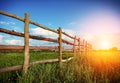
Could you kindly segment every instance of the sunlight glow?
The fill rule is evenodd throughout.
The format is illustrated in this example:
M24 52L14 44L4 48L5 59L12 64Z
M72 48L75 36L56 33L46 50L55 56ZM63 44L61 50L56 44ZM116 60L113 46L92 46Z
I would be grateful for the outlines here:
M103 41L102 44L102 48L105 49L109 49L110 48L110 44L109 41Z

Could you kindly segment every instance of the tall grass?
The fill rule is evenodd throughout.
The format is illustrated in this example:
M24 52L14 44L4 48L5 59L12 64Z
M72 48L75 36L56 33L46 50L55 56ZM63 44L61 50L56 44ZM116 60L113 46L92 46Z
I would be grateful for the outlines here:
M75 59L69 62L64 63L63 62L61 67L59 64L59 63L46 64L36 65L32 66L34 67L29 68L29 70L27 74L25 74L27 75L23 77L19 77L19 80L16 82L23 83L94 83L94 79L92 79L92 72L90 68L91 67L85 66L86 65L80 63L83 63L81 59L81 61L79 60L77 59L79 58L75 58Z
M0 77L0 82L7 83L120 83L120 61L119 59L120 57L118 52L110 52L106 53L99 52L101 53L95 52L91 53L82 53L81 55L77 54L74 58L74 59L65 63L62 63L62 66L59 65L59 63L52 63L40 64L34 65L28 69L28 73L24 76L22 76L22 72L21 70L17 71L10 72L1 74ZM33 60L31 60L31 62L36 60L41 59L41 60L47 58L56 58L56 54L52 52L48 52L48 56L45 55L46 52L41 52L41 54L37 52L33 57L32 55ZM70 54L64 54L63 57L66 58L71 56L71 52ZM43 56L42 57L42 58L39 57ZM0 64L1 66L1 62ZM51 57L52 56L54 57Z

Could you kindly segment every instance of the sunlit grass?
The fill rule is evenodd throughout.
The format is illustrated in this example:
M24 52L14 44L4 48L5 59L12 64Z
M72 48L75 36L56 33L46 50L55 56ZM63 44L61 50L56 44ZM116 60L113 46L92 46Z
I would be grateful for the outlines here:
M40 64L34 65L29 68L28 73L24 76L22 76L22 70L5 73L1 74L0 77L0 81L4 83L12 82L13 83L17 83L15 82L22 83L119 83L120 81L120 56L120 52L94 52L90 53L81 53L80 55L77 53L73 60L70 61L65 63L62 63L62 66L59 66L59 63ZM0 60L0 65L1 69L3 67L11 66L9 65L7 65L3 66L3 63L1 61L5 61L5 59L7 60L4 64L13 64L14 61L14 66L23 62L23 53L9 53L11 54L6 53L6 55L1 53ZM49 59L57 58L58 56L57 52L31 52L30 55L31 58L30 61L31 62L38 60L42 60ZM70 53L64 53L63 51L63 57L64 59L72 56L74 54ZM12 58L16 60L14 60L12 62Z

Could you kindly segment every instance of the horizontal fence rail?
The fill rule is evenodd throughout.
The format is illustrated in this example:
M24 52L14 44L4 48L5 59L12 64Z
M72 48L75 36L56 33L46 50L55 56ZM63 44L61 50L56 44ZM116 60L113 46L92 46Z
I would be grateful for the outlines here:
M14 66L0 69L0 73L3 73L13 71L22 69L23 65L16 65L18 66ZM60 60L56 59L52 59L50 60L43 60L32 62L29 64L29 67L33 65L38 64L49 63L58 62ZM66 62L72 60L73 58L74 57L70 57L70 58L62 60L62 62Z
M41 50L55 50L59 48L56 46L29 46L29 49L32 50L40 51ZM24 46L15 46L11 45L13 46L9 45L11 46L4 45L0 45L0 50L24 50Z

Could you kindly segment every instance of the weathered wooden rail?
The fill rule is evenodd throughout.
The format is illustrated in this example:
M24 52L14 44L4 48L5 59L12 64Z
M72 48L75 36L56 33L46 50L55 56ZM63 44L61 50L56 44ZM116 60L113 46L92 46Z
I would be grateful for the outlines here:
M23 68L23 65L16 65L18 66L14 66L0 69L0 73L3 73L12 71L19 70ZM53 62L51 63L55 62L59 62L59 60L57 59L52 59L50 60L42 60L29 63L29 67L33 65L38 64L49 63ZM73 58L74 57L70 57L70 58L62 60L62 62L66 62L72 60Z
M23 37L24 37L24 47L17 47L20 49L24 49L24 61L23 65L14 66L0 69L0 73L11 71L17 70L19 69L23 69L23 75L27 73L27 71L28 67L29 67L35 64L48 63L55 62L59 62L61 66L62 62L70 61L69 60L73 59L73 57L69 58L65 60L62 60L62 43L69 44L67 45L72 45L73 47L74 57L76 54L76 46L78 46L78 51L79 53L83 51L90 51L92 48L91 44L87 43L86 41L86 44L84 40L82 44L81 45L81 41L79 37L78 39L75 35L74 37L62 31L62 30L60 27L58 30L54 30L50 28L43 26L42 25L37 23L30 20L29 17L30 17L29 14L26 13L25 16L25 18L22 18L14 14L10 14L6 12L2 11L0 11L0 14L3 15L14 18L23 22L24 22L24 33L22 33L18 32L5 29L1 28L0 27L0 32L3 33L4 33L16 36ZM33 49L37 49L35 48L31 48L33 47L29 46L29 38L37 40L41 40L45 41L54 42L58 43L59 47L58 45L58 55L59 55L58 59L45 60L37 61L30 63L29 62L29 50ZM58 34L58 38L56 39L47 38L43 37L40 37L32 35L29 34L29 24L32 24L37 26L41 28L55 33ZM72 43L66 40L62 39L62 34L74 40L74 43ZM75 43L78 42L78 45Z
M29 46L29 49L32 50L40 51L43 50L57 50L59 48L56 46ZM11 46L6 45L2 45L4 46L0 45L0 50L14 50L12 51L16 50L20 51L18 50L24 50L24 46L15 46L11 45L13 46L9 45Z

